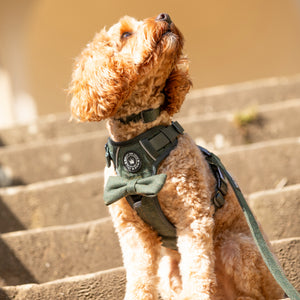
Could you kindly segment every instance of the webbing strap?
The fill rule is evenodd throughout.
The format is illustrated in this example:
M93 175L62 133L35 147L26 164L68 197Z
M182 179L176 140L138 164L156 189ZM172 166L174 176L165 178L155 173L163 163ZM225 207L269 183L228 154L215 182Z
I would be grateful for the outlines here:
M266 243L253 214L246 201L239 187L225 168L219 158L215 154L211 153L206 150L209 155L209 160L213 163L217 165L221 168L232 187L242 209L247 221L249 227L253 236L255 242L265 262L271 273L275 279L281 287L291 300L300 300L300 295L288 280L285 275L281 267L277 262L274 256Z
M164 214L160 206L157 196L153 197L140 196L136 195L128 196L126 198L131 207L136 211L143 221L150 225L159 235L161 237L162 245L163 246L177 251L177 236L176 229L174 226L167 218Z

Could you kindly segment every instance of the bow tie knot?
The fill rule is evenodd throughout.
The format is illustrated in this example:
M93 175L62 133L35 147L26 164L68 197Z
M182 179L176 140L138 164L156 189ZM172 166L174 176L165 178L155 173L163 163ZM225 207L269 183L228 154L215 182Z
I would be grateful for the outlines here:
M136 194L150 197L152 196L156 196L163 186L166 180L167 175L163 174L154 175L146 178L139 178L129 179L123 178L119 176L110 176L105 187L104 194L104 201L107 206L122 198L127 196Z

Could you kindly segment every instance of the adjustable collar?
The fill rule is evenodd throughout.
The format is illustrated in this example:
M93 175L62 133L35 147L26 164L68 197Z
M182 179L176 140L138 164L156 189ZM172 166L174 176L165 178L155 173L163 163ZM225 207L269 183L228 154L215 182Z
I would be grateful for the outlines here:
M161 109L159 106L158 108L145 110L142 111L137 114L133 114L124 118L122 118L116 119L119 121L124 124L128 124L130 122L135 122L143 121L143 123L147 123L155 121L160 114L161 110Z

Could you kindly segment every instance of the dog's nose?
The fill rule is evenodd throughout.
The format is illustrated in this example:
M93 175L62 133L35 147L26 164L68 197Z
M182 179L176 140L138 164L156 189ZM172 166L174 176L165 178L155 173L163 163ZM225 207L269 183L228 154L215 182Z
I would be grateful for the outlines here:
M169 25L173 22L172 21L169 15L165 13L162 13L158 15L156 19L158 21L164 21L168 23Z

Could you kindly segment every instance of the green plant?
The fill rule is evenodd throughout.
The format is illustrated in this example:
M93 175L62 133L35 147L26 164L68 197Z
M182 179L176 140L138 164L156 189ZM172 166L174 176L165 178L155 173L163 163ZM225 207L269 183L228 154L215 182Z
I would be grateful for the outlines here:
M249 107L235 113L233 119L234 123L238 126L236 127L243 128L247 126L247 125L255 122L259 120L259 115L257 109L258 108L251 106L253 107Z

